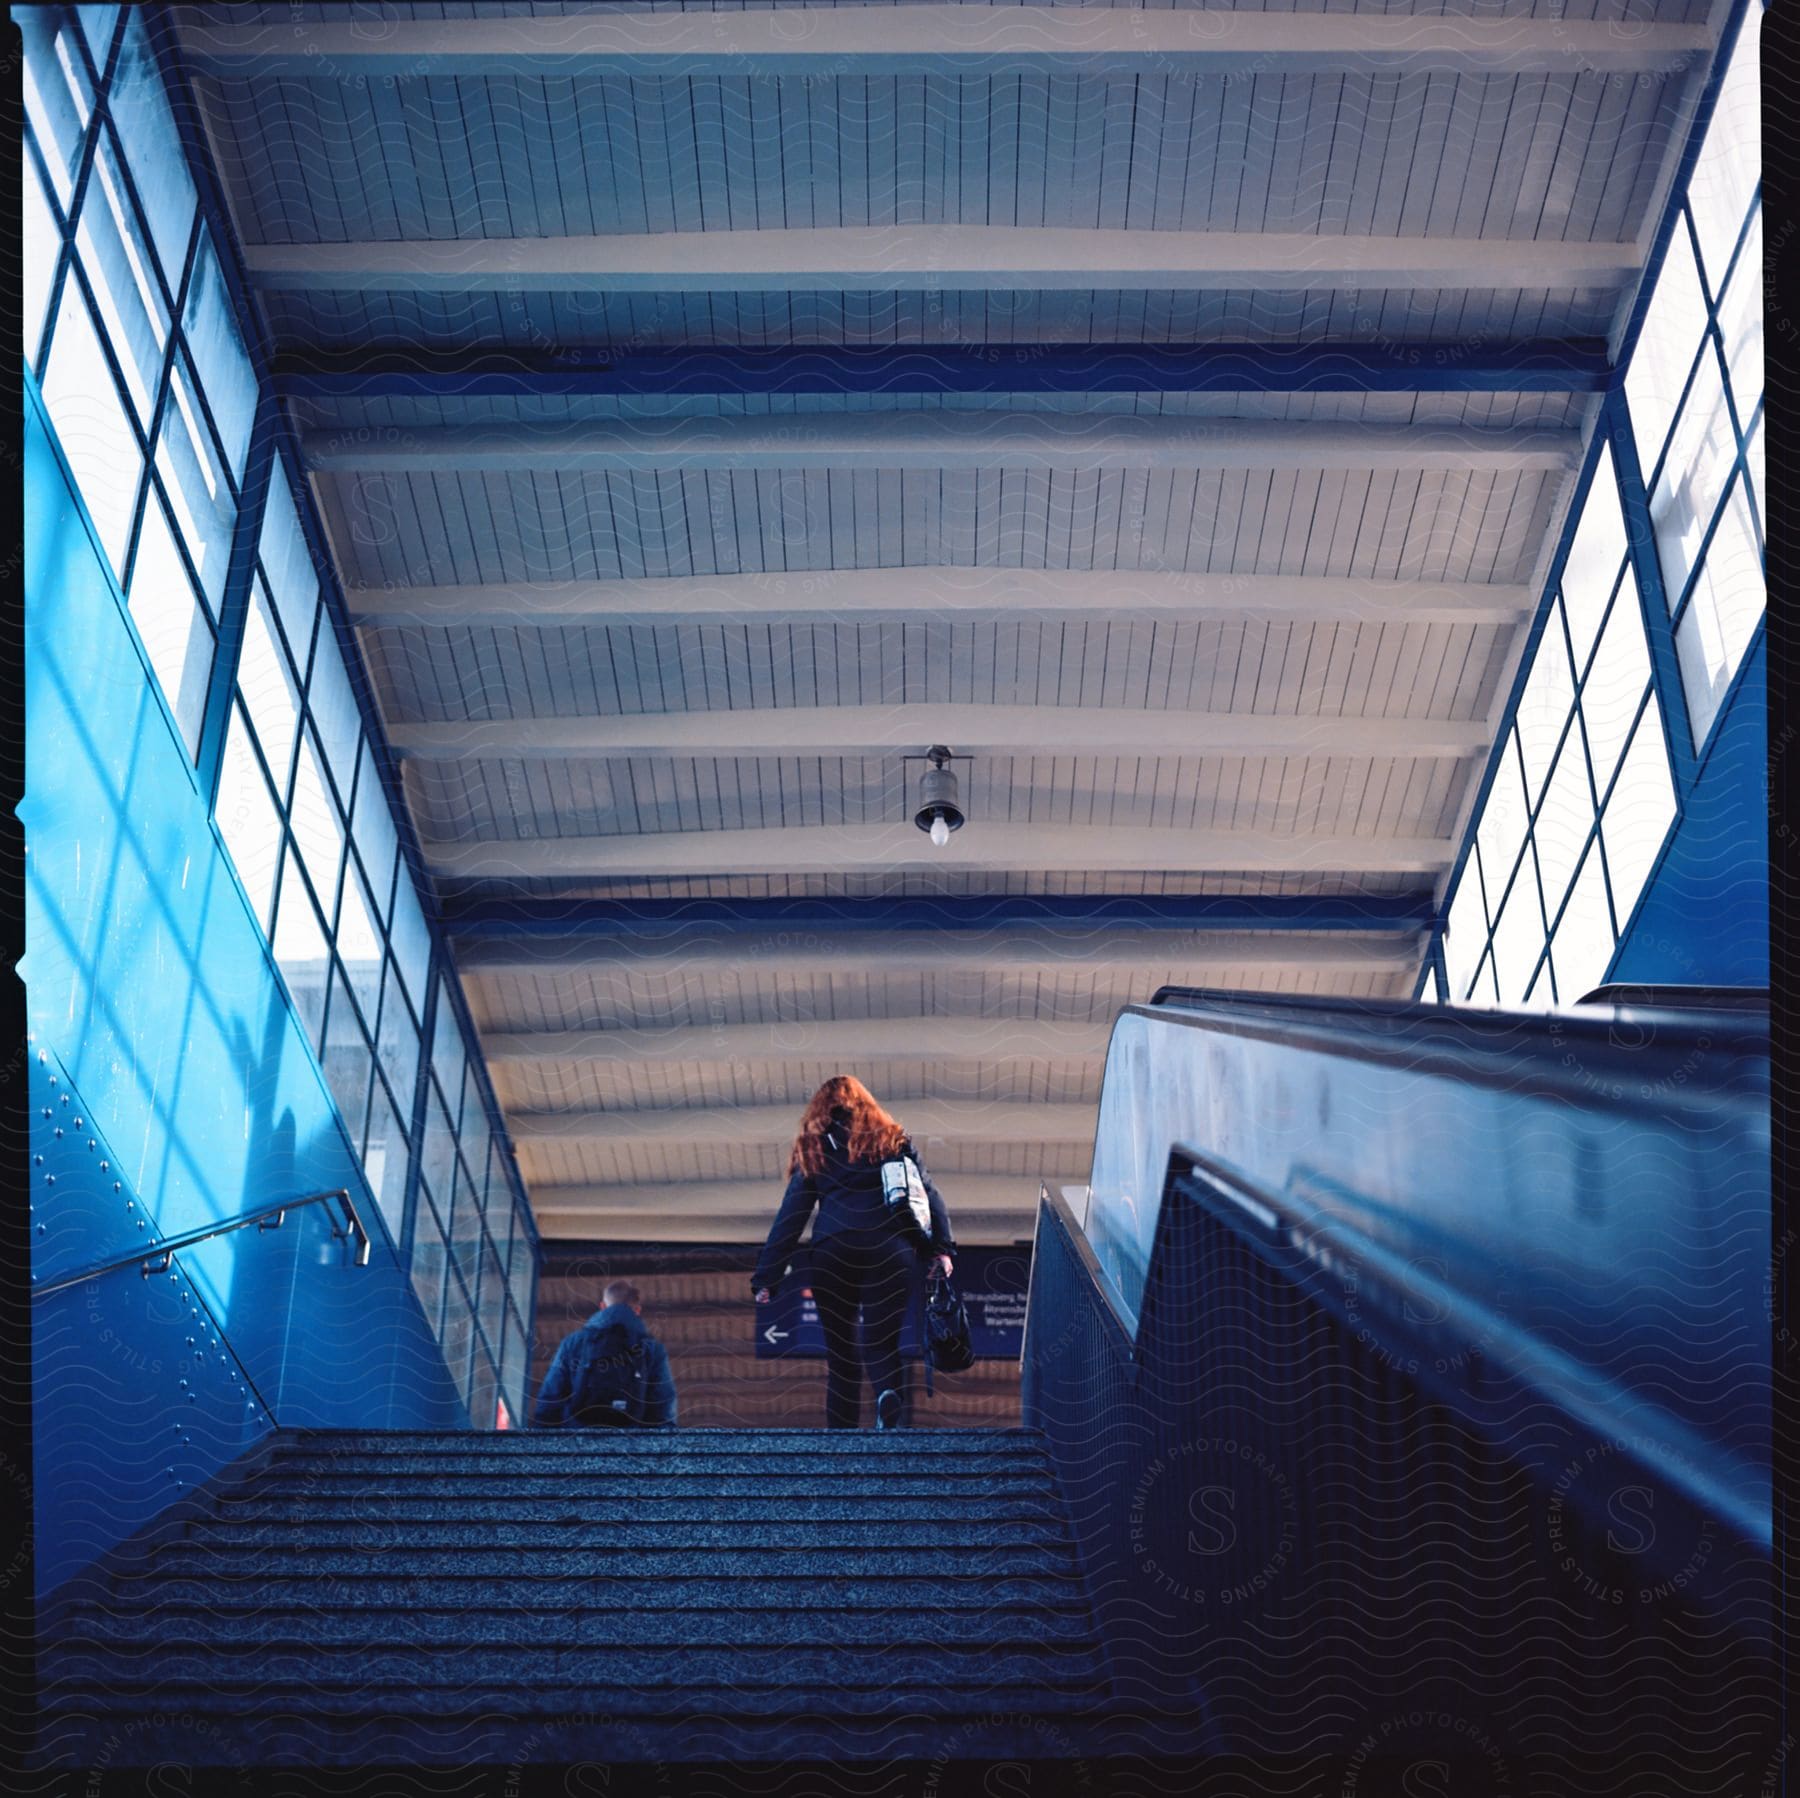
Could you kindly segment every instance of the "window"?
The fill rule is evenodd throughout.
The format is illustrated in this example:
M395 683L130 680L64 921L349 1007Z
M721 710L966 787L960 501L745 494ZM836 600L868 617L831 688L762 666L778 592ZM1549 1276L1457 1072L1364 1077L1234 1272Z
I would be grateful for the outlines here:
M1761 0L1750 0L1686 194L1700 248L1715 294L1723 284L1726 269L1760 176L1760 110L1759 45L1763 11Z
M1628 579L1616 599L1582 690L1582 708L1596 791L1603 797L1648 689L1651 669L1636 584Z
M1602 854L1598 843L1590 847L1572 886L1565 909L1555 929L1552 954L1559 999L1564 1004L1573 1003L1604 981L1614 953L1615 937L1608 903Z
M1667 603L1674 610L1698 561L1702 542L1725 488L1737 451L1737 437L1726 408L1720 362L1710 342L1699 362L1689 396L1681 411L1665 466L1649 499Z
M1627 537L1610 447L1602 449L1562 575L1561 592L1570 635L1574 669L1578 675L1585 670L1594 642L1625 561Z
M294 848L290 845L286 854L278 897L274 956L310 1042L318 1046L324 1018L329 959L325 935L315 907L307 891Z
M364 1157L365 1173L394 1243L402 1242L405 1193L409 1151L406 1123L386 1083L378 1080L372 1084L367 1144Z
M313 556L308 492L284 457L252 491L245 478L264 392L221 221L203 209L153 45L158 9L20 7L23 59L24 352L58 439L176 731L204 776L218 753L213 822L398 1249L411 1177L423 1198L412 1262L415 1291L466 1392L474 1357L492 1394L509 1306L529 1308L535 1257L509 1254L515 1192L491 1133L498 1116L472 1062L473 1034L445 984L423 1143L413 1139L422 1058L420 1011L435 973L432 929L401 851L400 828L363 725L356 644L338 629ZM245 609L231 702L208 720L217 624L227 604ZM240 567L240 508L260 504L253 565ZM210 721L224 741L201 741ZM483 1222L491 1200L501 1228Z
M62 245L60 222L52 211L30 157L25 156L22 169L22 347L24 356L35 372L46 311Z
M210 611L216 618L228 572L237 513L235 497L226 482L224 465L205 419L190 369L179 355L172 369L169 403L164 407L155 462L181 530L182 539L196 567Z
M1695 743L1704 743L1737 667L1765 609L1765 578L1744 484L1741 478L1734 483L1709 544L1703 564L1676 631L1676 647Z
M147 498L128 590L129 608L191 757L197 753L214 648L211 624L200 607L164 507L154 489Z
M1615 912L1621 929L1626 925L1676 815L1675 797L1661 725L1654 705L1646 709L1636 728L1603 818L1603 838Z
M1502 902L1491 941L1500 1003L1517 1003L1525 997L1546 936L1533 854L1528 846L1510 889Z
M1625 379L1626 396L1636 436L1640 462L1647 480L1660 462L1667 436L1699 353L1706 324L1706 305L1686 228L1677 227Z
M66 213L72 201L75 174L93 105L92 85L85 64L63 21L54 10L43 7L22 7L13 12L13 21L22 31L24 53L22 85L27 123L47 168L56 199Z
M66 283L52 333L49 361L42 389L45 404L103 548L116 574L121 574L135 509L142 464L140 448L86 305L74 285Z
M76 238L106 337L119 361L139 425L148 431L160 385L170 318L152 256L125 191L124 181L109 134L100 134L93 171Z
M185 338L208 400L233 486L242 481L254 422L257 396L256 380L245 351L209 234L203 231L197 244L184 321Z
M148 38L142 14L134 10L128 16L119 64L109 87L108 104L150 228L151 240L173 289L184 266L196 210L196 195L178 132Z
M1482 897L1482 880L1477 852L1471 854L1464 868L1448 912L1444 949L1451 999L1459 1000L1467 996L1470 982L1487 946L1488 928Z
M1572 710L1573 682L1558 609L1553 606L1535 657L1518 710L1517 731L1527 801L1534 804L1541 793Z
M281 819L252 745L250 731L240 706L233 710L221 771L214 817L264 934L269 930L275 884L282 843Z
M1594 808L1589 786L1586 756L1578 727L1571 727L1552 773L1533 829L1546 915L1555 918L1594 824Z
M238 693L273 779L279 803L287 804L300 717L300 701L290 662L271 612L266 588L260 580L254 584L247 612L238 672Z

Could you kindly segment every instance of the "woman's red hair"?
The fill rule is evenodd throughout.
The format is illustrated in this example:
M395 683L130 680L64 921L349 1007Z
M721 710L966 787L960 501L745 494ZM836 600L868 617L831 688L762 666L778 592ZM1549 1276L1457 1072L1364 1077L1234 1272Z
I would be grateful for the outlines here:
M825 1164L825 1136L835 1130L853 1161L882 1161L897 1153L906 1140L905 1131L857 1078L840 1075L827 1080L816 1092L804 1112L790 1158L789 1171L817 1175ZM847 1114L847 1124L834 1115L835 1111Z

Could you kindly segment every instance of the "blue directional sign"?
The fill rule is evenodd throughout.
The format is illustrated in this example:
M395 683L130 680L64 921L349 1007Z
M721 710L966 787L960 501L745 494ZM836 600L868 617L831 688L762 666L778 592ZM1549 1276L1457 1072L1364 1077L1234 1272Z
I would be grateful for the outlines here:
M972 1345L977 1358L1016 1359L1021 1355L1030 1258L1029 1248L969 1247L957 1252L954 1282L969 1315ZM753 1305L756 1358L824 1357L824 1334L810 1286L810 1253L803 1248L795 1257L792 1272L767 1305ZM901 1336L902 1354L915 1359L919 1354L918 1305L909 1306Z

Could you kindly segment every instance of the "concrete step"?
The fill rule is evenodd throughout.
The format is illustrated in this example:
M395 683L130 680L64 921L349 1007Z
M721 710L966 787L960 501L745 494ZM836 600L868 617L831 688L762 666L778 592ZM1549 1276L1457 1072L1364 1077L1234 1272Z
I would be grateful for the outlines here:
M529 1480L541 1478L707 1477L956 1479L993 1477L1050 1478L1050 1461L1041 1446L1004 1447L980 1454L944 1453L922 1447L896 1461L886 1455L874 1460L860 1454L792 1449L695 1451L685 1446L685 1432L643 1447L637 1437L627 1449L584 1448L574 1440L545 1451L517 1450L490 1452L477 1447L451 1454L432 1452L379 1454L272 1452L263 1478L381 1480L439 1477L468 1480ZM607 1442L615 1438L590 1431L585 1440Z
M1005 1706L959 1716L935 1690L830 1695L818 1706L793 1709L760 1691L742 1708L634 1702L624 1711L607 1694L560 1705L521 1704L517 1692L450 1694L431 1709L401 1691L335 1701L303 1713L272 1699L237 1710L195 1702L181 1710L187 1758L215 1765L300 1767L477 1768L536 1766L603 1768L612 1776L611 1790L647 1793L700 1788L671 1782L664 1768L720 1765L724 1782L704 1788L720 1797L748 1792L830 1793L845 1798L944 1793L1063 1792L1138 1798L1193 1789L1185 1754L1170 1775L1145 1758L1197 1737L1193 1719L1160 1729L1092 1694L1060 1690L1009 1694ZM170 1712L163 1698L140 1690L109 1693L71 1689L41 1713L39 1762L79 1768L141 1764L168 1734L149 1727ZM135 1742L146 1746L138 1761L129 1758Z
M941 1581L1072 1574L1075 1568L1073 1548L1064 1544L937 1546L925 1552L913 1546L848 1547L817 1544L747 1553L743 1545L613 1550L575 1546L516 1546L494 1543L490 1531L482 1531L480 1547L401 1540L373 1554L369 1547L307 1546L290 1531L284 1546L220 1542L172 1545L157 1552L152 1579L213 1579L221 1587L287 1575L323 1578L376 1571L391 1577L436 1577L448 1572L512 1581L548 1581L605 1574L628 1575L640 1581L740 1574L762 1581L765 1603L779 1602L785 1584L827 1578L880 1579L903 1573L926 1573Z
M913 1656L914 1681L897 1681L870 1651L859 1669L839 1650L794 1650L787 1659L793 1674L723 1679L695 1661L695 1678L652 1679L618 1668L608 1675L591 1656L558 1650L535 1664L536 1676L521 1684L503 1666L512 1650L488 1653L488 1678L472 1679L472 1658L432 1673L425 1652L357 1650L360 1658L395 1672L390 1680L347 1664L340 1674L321 1674L315 1653L265 1659L242 1649L226 1654L146 1654L137 1668L117 1653L71 1650L37 1672L40 1704L116 1713L177 1710L198 1720L211 1715L379 1715L396 1712L452 1719L496 1712L511 1718L579 1712L602 1705L613 1717L864 1717L886 1715L961 1717L998 1708L1058 1716L1082 1704L1105 1704L1105 1684L1098 1674L1057 1674L1058 1660L1035 1654L983 1654L986 1668L919 1668L933 1656Z
M755 1492L710 1493L698 1483L680 1493L588 1493L578 1489L519 1495L443 1496L428 1494L350 1493L313 1496L252 1492L219 1504L208 1516L219 1523L288 1522L306 1525L339 1521L406 1522L491 1520L556 1522L582 1520L607 1523L700 1519L711 1521L823 1521L907 1522L1062 1518L1064 1510L1042 1491L916 1495Z
M929 1689L963 1708L1020 1688L1091 1687L1104 1680L1104 1667L1092 1644L1066 1643L1011 1649L985 1644L918 1647L890 1644L799 1646L773 1639L750 1647L547 1646L520 1640L437 1647L352 1643L336 1647L231 1644L202 1649L151 1642L130 1648L73 1641L51 1645L39 1656L40 1691L47 1697L66 1684L115 1690L135 1686L182 1702L265 1701L274 1694L304 1710L331 1693L366 1702L373 1688L458 1695L490 1690L539 1701L559 1691L585 1701L597 1692L630 1693L634 1704L656 1695L681 1694L691 1703L742 1703L753 1696L777 1691L804 1708L831 1694ZM786 1620L771 1619L772 1636Z
M969 1549L1058 1544L1067 1540L1066 1525L1058 1518L980 1514L913 1521L847 1519L841 1507L818 1507L838 1515L810 1517L800 1512L755 1515L680 1517L628 1522L550 1507L543 1518L498 1516L461 1522L441 1512L323 1518L302 1510L290 1519L196 1519L179 1545L221 1549L356 1546L385 1557L405 1556L413 1550L585 1548L600 1552L717 1548L746 1556L803 1545L815 1553L836 1549L891 1549L917 1555Z
M470 1474L432 1474L409 1480L389 1474L322 1474L316 1479L262 1478L231 1493L226 1502L343 1497L393 1497L397 1499L440 1499L446 1503L567 1496L595 1503L624 1503L656 1497L744 1497L748 1499L903 1499L907 1497L955 1497L968 1503L1022 1496L1054 1501L1049 1479L1011 1474L980 1474L938 1479L930 1474L863 1472L850 1474L711 1474L701 1469L671 1475L654 1468L624 1470L610 1468L531 1479Z
M362 1556L342 1574L255 1574L232 1577L169 1575L160 1563L152 1575L120 1579L95 1604L104 1611L196 1606L222 1616L235 1609L253 1615L290 1608L347 1606L439 1610L461 1615L500 1601L514 1613L543 1617L564 1615L585 1607L635 1615L721 1608L757 1613L771 1601L764 1573L735 1559L713 1578L599 1573L592 1567L557 1578L510 1577L501 1588L490 1573L464 1570L454 1561L428 1575L395 1575L378 1559ZM1078 1569L1070 1557L1052 1574L947 1578L914 1562L872 1578L817 1576L781 1589L779 1606L791 1615L895 1607L916 1615L927 1613L965 1616L997 1607L1074 1607L1087 1614Z
M553 1455L561 1453L655 1454L664 1452L765 1454L787 1452L903 1457L923 1449L935 1454L979 1457L997 1452L1044 1451L1043 1434L1027 1429L980 1429L830 1430L822 1427L743 1430L717 1428L478 1431L404 1431L286 1430L272 1447L274 1453L405 1455L419 1453Z
M57 1634L61 1643L114 1644L125 1649L223 1646L348 1648L354 1645L460 1646L516 1640L523 1632L535 1648L576 1647L598 1643L621 1647L756 1646L770 1641L768 1613L728 1607L632 1611L601 1605L571 1605L557 1612L536 1612L522 1631L519 1609L490 1594L488 1606L429 1610L396 1605L298 1609L268 1605L227 1607L156 1602L128 1609L86 1605L68 1615ZM957 1647L1087 1643L1092 1619L1065 1591L1053 1603L988 1605L977 1611L889 1603L855 1608L796 1610L782 1604L782 1626L788 1639L810 1645L942 1645Z

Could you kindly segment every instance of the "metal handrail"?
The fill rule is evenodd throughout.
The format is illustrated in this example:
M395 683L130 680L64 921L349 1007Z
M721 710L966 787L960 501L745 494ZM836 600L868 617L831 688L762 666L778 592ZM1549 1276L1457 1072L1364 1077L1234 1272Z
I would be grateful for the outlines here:
M334 1240L350 1239L357 1245L353 1264L359 1267L368 1265L372 1242L347 1189L334 1189L280 1202L227 1222L200 1227L150 1246L147 1253L143 1248L30 1289L34 1300L136 1264L145 1279L170 1270L173 1254L204 1241L255 1225L261 1230L282 1227L287 1213L314 1204L342 1201L347 1218L347 1226L331 1226Z

